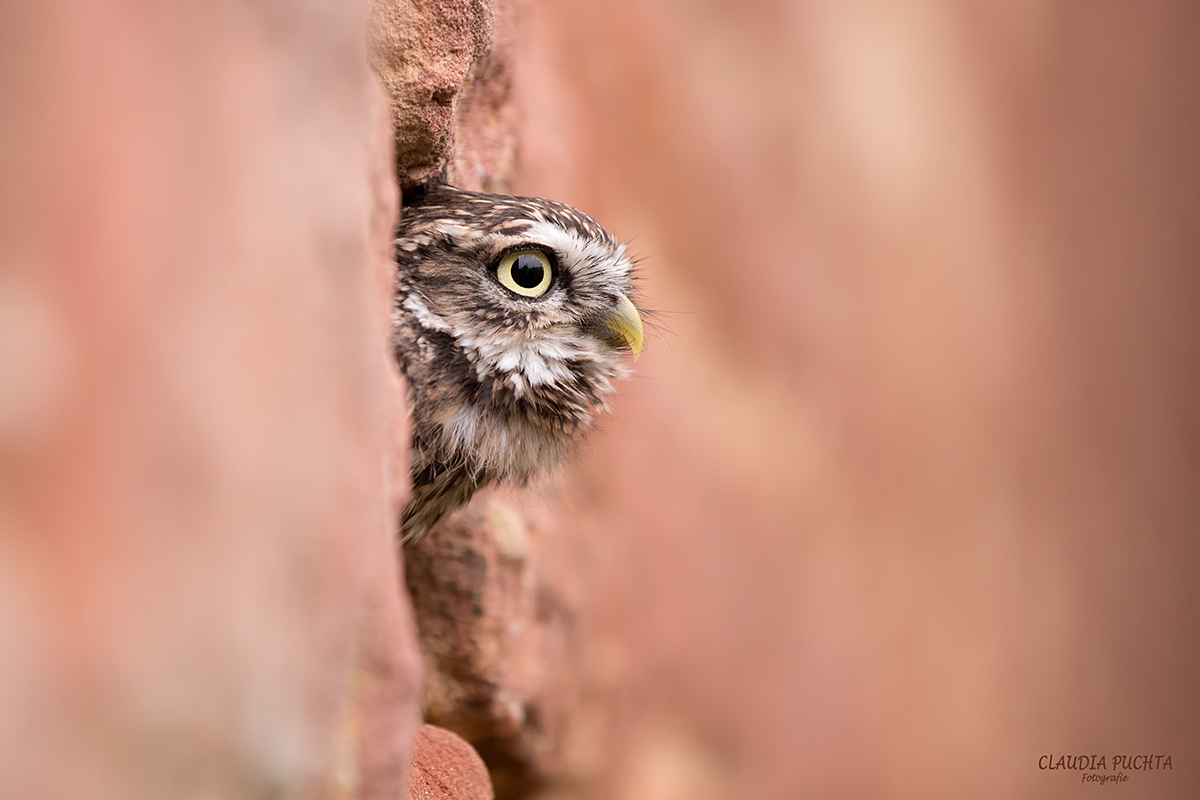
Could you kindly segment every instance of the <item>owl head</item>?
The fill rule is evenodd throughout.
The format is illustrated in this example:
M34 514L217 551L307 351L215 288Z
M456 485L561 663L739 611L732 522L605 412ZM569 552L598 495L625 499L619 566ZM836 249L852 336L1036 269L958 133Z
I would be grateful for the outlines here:
M639 313L629 297L632 291L631 266L623 245L590 217L566 205L547 200L470 192L436 185L406 203L396 242L398 285L394 332L396 356L408 380L413 410L413 497L405 511L405 536L421 536L442 516L465 502L476 487L498 480L525 481L560 460L590 427L613 390L611 380L624 376L623 354L639 355L644 337Z

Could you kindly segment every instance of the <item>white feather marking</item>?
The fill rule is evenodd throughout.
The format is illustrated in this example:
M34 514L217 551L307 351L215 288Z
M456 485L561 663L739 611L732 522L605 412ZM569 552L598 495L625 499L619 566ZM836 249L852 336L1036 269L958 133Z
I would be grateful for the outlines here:
M472 406L468 405L457 408L445 419L441 423L441 427L451 446L456 451L460 450L473 449L476 445L478 429L478 415Z
M440 316L429 310L419 295L415 293L410 293L405 298L403 304L405 308L412 312L420 324L427 328L447 333L452 333L452 326Z

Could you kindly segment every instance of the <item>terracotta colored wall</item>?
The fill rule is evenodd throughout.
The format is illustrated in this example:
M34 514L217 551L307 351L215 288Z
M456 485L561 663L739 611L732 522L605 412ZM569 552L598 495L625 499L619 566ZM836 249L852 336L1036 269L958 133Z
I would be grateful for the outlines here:
M962 797L1195 796L1200 790L1198 537L1200 526L1200 159L1200 15L1188 4L710 2L547 2L531 2L516 88L524 113L516 191L572 201L606 222L644 258L646 304L665 312L632 381L572 482L586 487L582 524L596 548L607 657L593 662L626 697L600 715L622 719L607 747L584 747L577 763L605 788L598 796L628 798ZM1039 771L1038 757L1044 754L1173 753L1173 771L1138 772L1122 787L1083 785L1080 772Z
M407 481L403 399L387 343L391 239L397 208L386 103L366 64L366 4L114 3L6 4L0 12L0 493L0 797L53 798L399 796L418 711L419 668L410 613L398 590L393 521Z

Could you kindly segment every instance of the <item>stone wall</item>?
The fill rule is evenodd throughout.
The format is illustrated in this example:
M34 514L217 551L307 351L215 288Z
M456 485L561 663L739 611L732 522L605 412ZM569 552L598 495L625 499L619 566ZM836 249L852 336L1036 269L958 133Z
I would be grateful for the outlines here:
M403 389L388 348L391 237L398 209L387 101L366 61L366 3L138 3L63 0L50 4L6 4L0 12L0 469L0 796L11 798L402 797L408 753L419 719L420 664L410 607L400 591L394 521L408 483Z

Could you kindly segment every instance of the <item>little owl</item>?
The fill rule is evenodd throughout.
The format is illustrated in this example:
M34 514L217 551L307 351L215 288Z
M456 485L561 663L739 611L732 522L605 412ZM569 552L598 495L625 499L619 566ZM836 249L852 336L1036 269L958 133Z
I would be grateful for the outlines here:
M522 483L560 461L591 426L613 390L611 380L625 376L621 352L641 353L643 331L639 313L630 299L632 280L624 246L590 217L561 203L540 199L471 192L437 184L406 200L396 242L398 294L394 310L394 354L407 378L413 417L412 495L402 514L402 537L408 542L426 535L441 518L466 503L478 487L504 479Z

